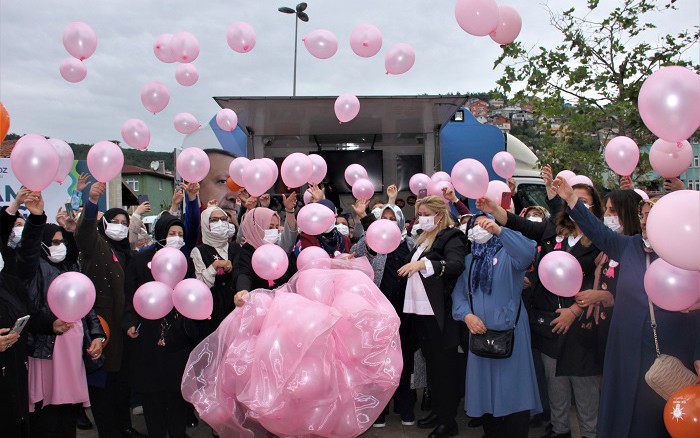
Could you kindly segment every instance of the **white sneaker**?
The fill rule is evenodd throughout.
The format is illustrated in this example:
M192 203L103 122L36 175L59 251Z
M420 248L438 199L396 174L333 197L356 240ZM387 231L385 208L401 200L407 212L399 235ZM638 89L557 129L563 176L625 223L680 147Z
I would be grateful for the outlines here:
M416 422L415 420L411 421L403 421L403 419L401 423L403 427L404 426L413 426L417 423Z
M372 427L375 428L385 428L386 426L386 421L379 421L378 419L378 421L374 423Z

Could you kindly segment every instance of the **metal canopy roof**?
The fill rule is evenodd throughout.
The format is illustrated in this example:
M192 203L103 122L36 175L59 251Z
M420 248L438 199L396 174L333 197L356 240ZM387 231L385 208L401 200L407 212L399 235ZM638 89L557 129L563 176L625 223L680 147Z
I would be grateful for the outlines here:
M416 144L416 139L439 130L466 101L467 96L358 96L362 108L357 118L341 125L335 117L334 108L335 97L214 97L215 101L223 108L230 108L237 113L240 126L251 136L262 137L265 144L273 141L277 144L287 146L302 146L312 144L328 144L353 143L398 146L404 144Z

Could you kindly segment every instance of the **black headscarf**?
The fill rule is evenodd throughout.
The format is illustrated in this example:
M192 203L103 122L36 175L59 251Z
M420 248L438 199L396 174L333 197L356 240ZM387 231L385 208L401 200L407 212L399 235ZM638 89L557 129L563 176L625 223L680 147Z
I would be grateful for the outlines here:
M109 243L112 250L123 268L124 270L131 256L131 249L128 236L120 241L114 241L105 234L105 221L109 223L118 215L121 214L125 216L127 221L127 228L130 220L128 213L124 210L119 208L113 208L106 211L103 216L103 220L98 220L98 231L105 239Z
M156 222L154 226L154 240L156 241L155 248L157 250L165 246L168 233L170 227L175 226L179 226L183 228L183 237L185 228L183 222L177 217L165 212L159 218Z

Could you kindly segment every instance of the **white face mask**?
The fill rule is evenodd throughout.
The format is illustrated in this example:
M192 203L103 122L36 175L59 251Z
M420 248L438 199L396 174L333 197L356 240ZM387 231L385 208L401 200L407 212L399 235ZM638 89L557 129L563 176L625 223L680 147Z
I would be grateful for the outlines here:
M279 240L279 230L277 229L268 229L264 230L265 234L263 238L263 241L267 244L276 244Z
M435 220L436 216L420 216L419 218L419 222L421 229L422 229L429 232L434 230L437 226L435 222Z
M49 247L49 254L48 258L51 262L55 263L59 263L64 261L66 257L67 253L67 248L65 244L61 243L60 245L54 246Z
M167 237L166 240L166 247L174 248L179 250L180 249L184 246L185 242L184 243L184 238L177 236L173 236L171 237Z
M416 237L418 235L418 231L422 230L422 229L419 223L415 223L411 229L411 235L412 237Z
M23 228L24 227L13 227L12 232L9 237L8 246L12 248L15 248L21 239Z
M467 228L468 224L464 223L466 224L461 224L459 227L460 231L461 231L466 234L467 232Z
M338 224L336 225L335 226L337 230L338 230L340 234L344 236L348 236L349 234L349 227L346 225L342 224Z
M378 208L374 208L371 212L375 217L376 219L380 219L382 214L383 208L376 207Z
M527 220L534 222L538 222L539 223L543 222L543 219L541 217L533 216L529 216L531 217L527 217Z
M231 223L228 223L227 236L228 239L231 239L235 235L236 229L235 225Z
M120 241L128 237L128 229L125 225L109 223L103 217L103 221L105 221L105 235L111 239L115 241Z
M228 222L220 221L216 221L218 222L210 223L210 231L213 236L220 238L226 238L228 231L229 227L228 226Z
M617 233L622 233L624 227L620 224L618 216L605 216L604 219L604 224L613 231Z
M492 235L487 231L478 225L477 225L468 231L468 239L473 242L480 244L483 244L487 242L491 239Z

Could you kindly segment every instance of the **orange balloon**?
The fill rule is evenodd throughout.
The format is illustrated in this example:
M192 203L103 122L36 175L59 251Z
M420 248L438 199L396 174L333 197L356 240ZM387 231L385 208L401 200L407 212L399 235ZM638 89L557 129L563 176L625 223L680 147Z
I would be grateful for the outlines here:
M700 385L693 385L681 389L674 393L667 401L664 411L664 422L668 432L674 438L697 438L700 434Z
M98 318L102 327L102 328L106 335L105 341L103 344L103 349L108 344L110 337L110 331L109 326L105 319L98 315Z
M1 101L0 104L0 142L2 142L7 134L9 130L10 124L10 118L8 113Z
M237 192L241 190L243 188L239 186L229 177L226 182L227 186L230 191Z

